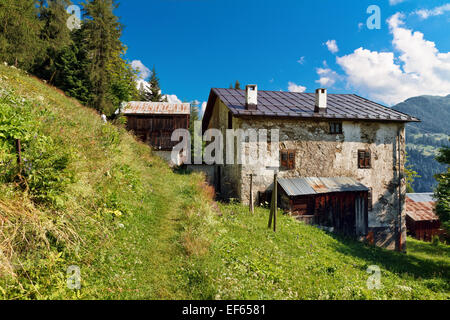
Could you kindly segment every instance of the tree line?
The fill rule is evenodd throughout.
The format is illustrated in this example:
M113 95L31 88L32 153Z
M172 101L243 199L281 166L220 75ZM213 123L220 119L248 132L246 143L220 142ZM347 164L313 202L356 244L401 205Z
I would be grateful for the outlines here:
M70 28L70 23L76 16L76 12L67 13L67 8L75 8L70 0L1 0L0 5L0 62L5 62L31 73L36 76L61 89L68 95L93 108L108 115L112 114L122 102L140 98L162 100L158 80L155 73L151 76L155 86L150 90L150 94L146 93L146 97L141 97L142 93L136 88L137 72L124 57L127 48L121 41L123 26L113 11L119 6L115 0L87 0L78 6L81 14L79 27ZM151 94L156 94L156 98Z

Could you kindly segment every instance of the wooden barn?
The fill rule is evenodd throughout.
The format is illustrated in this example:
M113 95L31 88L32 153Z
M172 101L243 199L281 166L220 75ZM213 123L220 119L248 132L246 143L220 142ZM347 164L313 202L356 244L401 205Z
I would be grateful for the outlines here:
M315 224L340 233L353 236L366 236L368 233L368 212L371 200L369 194L371 190L352 178L344 177L339 178L301 178L279 179L278 185L280 196L280 203L282 208L288 211L299 219L311 224Z
M171 157L171 153L173 148L178 142L171 141L171 137L173 132L178 129L188 129L190 118L190 103L184 103L180 104L156 102L129 102L121 111L123 115L127 117L127 129L131 131L144 142L150 145L158 155L175 165L180 165L183 160L182 154L175 162Z
M408 234L419 240L428 241L432 241L433 236L442 234L441 225L438 217L434 211L436 202L432 193L416 193L414 194L407 194L406 199L406 223Z

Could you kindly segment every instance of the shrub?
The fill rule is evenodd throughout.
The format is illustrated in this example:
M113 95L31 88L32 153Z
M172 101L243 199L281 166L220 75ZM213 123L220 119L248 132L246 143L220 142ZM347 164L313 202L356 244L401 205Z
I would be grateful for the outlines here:
M20 175L21 186L28 190L37 202L50 202L56 204L61 204L60 198L65 186L73 180L73 176L67 168L71 158L71 151L64 148L49 137L43 134L41 128L42 124L38 119L45 114L45 110L36 108L31 102L24 99L15 98L11 92L4 92L0 96L0 178L2 182L11 183L16 181ZM22 169L18 165L15 144L17 139L21 140L22 154Z

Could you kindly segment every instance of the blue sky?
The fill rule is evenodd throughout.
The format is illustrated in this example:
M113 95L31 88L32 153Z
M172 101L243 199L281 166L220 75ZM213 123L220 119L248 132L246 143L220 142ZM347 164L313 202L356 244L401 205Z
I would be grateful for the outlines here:
M403 0L350 0L334 1L280 0L276 1L248 0L123 0L116 12L125 27L122 40L128 47L126 58L138 65L139 61L150 69L155 65L164 94L176 95L182 101L206 101L211 87L227 87L237 79L243 84L257 84L260 90L288 90L312 92L318 87L327 87L331 93L356 93L390 106L412 96L424 94L444 95L450 93L450 1L430 0L425 1ZM381 9L381 29L368 30L366 22L370 15L366 12L368 7L375 4Z

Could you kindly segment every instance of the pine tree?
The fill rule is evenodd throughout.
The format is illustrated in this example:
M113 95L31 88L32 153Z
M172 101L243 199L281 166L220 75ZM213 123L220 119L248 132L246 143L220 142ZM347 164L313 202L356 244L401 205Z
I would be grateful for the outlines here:
M141 101L146 101L146 85L145 87L144 82L141 82L138 89L138 100Z
M56 72L54 77L53 84L64 91L70 96L75 98L84 104L87 104L92 101L92 86L88 71L90 63L88 59L86 45L83 40L81 30L76 30L72 36L72 44L62 49L54 61Z
M131 64L123 59L122 56L116 57L116 62L112 65L114 66L108 70L111 75L111 85L109 93L110 95L110 99L114 106L118 106L123 102L127 102L132 100L136 100L140 94L136 87L136 83L138 72L132 68Z
M445 173L437 174L435 177L438 182L438 185L435 191L435 196L438 200L436 206L436 214L438 215L442 225L445 230L450 234L450 147L446 146L440 150L440 154L436 159L441 163L447 165L447 169Z
M189 131L190 133L191 139L202 139L199 137L195 136L194 128L195 122L200 120L199 102L194 100L191 104L190 115ZM191 142L191 159L195 159L195 145L193 141L193 140Z
M145 89L143 100L153 102L167 102L166 98L161 95L161 90L159 82L160 81L158 77L157 76L155 67L153 67L152 72L152 74L146 91Z
M42 51L42 44L39 38L39 32L41 29L41 25L37 15L37 9L35 4L35 0L2 0L0 3L0 61L11 64L26 70L29 70L33 64L36 57L40 55Z
M72 41L71 36L71 32L67 25L67 21L69 16L65 8L72 2L64 0L40 0L39 13L39 19L41 22L42 28L40 32L40 40L42 41L44 49L42 55L38 57L32 70L33 73L42 79L45 79L52 83L58 70L57 69L55 63L57 58L67 46L71 45Z
M236 81L235 86L234 88L237 89L241 90L240 82L238 81Z
M118 6L115 0L91 0L85 4L85 18L82 29L84 41L87 43L87 49L90 62L89 68L90 80L92 87L93 100L91 101L91 105L98 110L107 114L112 114L117 106L114 105L113 95L111 92L111 86L114 76L111 71L123 53L125 49L120 39L122 32L122 26L118 18L113 12Z

